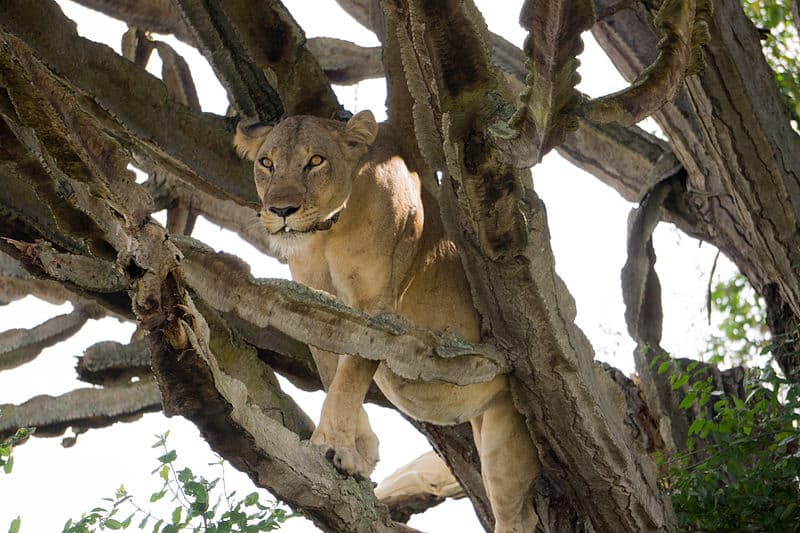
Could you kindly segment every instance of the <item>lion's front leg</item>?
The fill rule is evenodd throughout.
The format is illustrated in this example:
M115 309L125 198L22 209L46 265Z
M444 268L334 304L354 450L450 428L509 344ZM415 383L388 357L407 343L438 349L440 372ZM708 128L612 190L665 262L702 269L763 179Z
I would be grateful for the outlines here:
M362 442L369 436L364 433L364 424L368 425L362 403L378 365L378 361L372 361L349 355L340 356L339 364L322 408L320 423L311 438L312 442L321 447L337 469L345 473L359 477L368 478L374 467L377 460L377 440L373 443ZM374 457L365 457L360 450L374 451Z

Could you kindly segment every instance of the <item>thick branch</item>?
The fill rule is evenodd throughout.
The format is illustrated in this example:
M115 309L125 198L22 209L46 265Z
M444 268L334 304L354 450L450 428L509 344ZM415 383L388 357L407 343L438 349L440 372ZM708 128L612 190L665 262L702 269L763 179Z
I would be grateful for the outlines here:
M712 7L711 0L666 0L661 6L655 17L655 25L662 37L659 43L659 53L654 62L644 70L628 88L611 95L591 100L584 105L583 114L591 120L602 122L615 121L624 125L632 125L658 110L665 104L674 98L685 77L699 71L703 65L703 53L701 48L709 39L707 23Z
M251 117L260 117L264 120L273 121L282 116L284 111L280 98L267 79L265 72L249 61L241 39L246 38L247 34L237 30L217 1L207 2L191 0L180 0L174 4L183 17L200 49L213 67L217 77L226 89L233 105L239 114ZM253 14L259 9L251 5ZM267 32L268 39L273 37Z
M285 427L263 403L270 400L251 381L258 377L223 346L215 346L211 333L216 329L213 323L208 323L183 288L175 273L170 273L163 279L161 301L169 313L161 316L161 322L156 322L157 317L145 313L142 318L152 325L149 339L153 368L162 390L166 415L183 414L198 426L211 446L238 468L252 477L257 484L269 488L292 506L300 509L325 531L405 531L405 526L391 522L387 509L376 502L369 483L339 474L318 449ZM214 348L224 350L219 356L213 352Z
M1 42L5 48L2 57L27 57L26 61L41 61L52 67L59 75L83 94L92 94L92 100L111 114L105 117L99 108L91 108L90 102L82 102L131 149L144 154L186 181L216 195L226 195L239 203L256 202L250 167L239 159L231 147L231 138L225 119L207 114L194 113L169 99L162 82L119 56L106 47L79 37L71 23L50 0L32 3L22 1L7 2L0 14ZM3 35L15 35L24 41L30 49L13 42ZM48 32L41 32L40 20L49 20Z
M75 294L71 293L60 284L54 281L37 279L30 275L20 264L16 259L0 251L0 304L6 304L25 297L31 295L50 303L58 305L68 301L75 303L79 300Z
M150 356L145 340L137 340L125 345L112 341L103 341L88 347L78 359L76 369L79 379L92 384L105 385L128 382L134 377L143 377L151 374L149 364Z
M381 59L381 47L361 47L349 41L327 37L309 39L306 44L308 48L314 55L331 83L342 85L352 85L366 79L385 77Z
M579 0L535 2L529 0L524 3L520 17L520 24L529 32L525 44L527 75L525 79L525 89L519 97L519 107L507 124L508 132L498 128L494 132L501 138L523 137L514 146L528 149L531 153L516 158L518 167L530 166L539 162L546 153L564 140L568 132L573 131L578 127L576 115L580 101L580 96L575 87L579 79L577 69L579 62L577 58L583 47L580 35L592 25L594 17L590 0Z
M83 310L77 310L70 313L54 317L30 329L11 329L0 333L0 371L10 369L28 363L37 357L44 349L54 345L70 337L80 330L91 316Z
M457 84L447 78L461 66L462 39L457 35L440 34L437 14L417 12L420 19L410 22L434 31L435 46L409 39L421 61L428 61L442 73L432 91L447 95L449 103L441 119L448 174L440 198L449 234L459 247L477 307L485 321L484 329L515 354L512 388L548 471L558 475L551 478L581 516L588 517L595 529L612 531L663 529L675 529L671 508L657 487L655 465L634 445L618 414L625 400L606 375L592 364L593 352L584 335L574 324L575 305L555 271L543 206L536 196L522 187L523 175L503 163L501 156L481 142L483 133L464 126L483 122L477 117L465 120L471 109L480 112L474 92L485 93L492 83L479 75L469 78L471 83ZM415 9L384 1L384 11L403 20ZM471 69L479 74L487 63L480 55L466 54L474 62L484 61Z
M131 25L157 33L173 34L179 39L189 44L194 44L193 37L183 21L177 8L171 0L76 0L76 2L103 13Z
M463 385L487 381L505 370L503 356L490 346L471 344L453 334L436 334L416 327L398 318L386 316L372 317L343 304L329 295L286 280L254 280L249 273L249 267L236 257L214 251L196 242L181 239L175 241L184 253L183 270L186 281L202 298L221 311L233 311L253 324L277 329L292 337L327 351L357 355L368 359L383 360L396 373L408 379L440 380Z
M38 396L18 406L8 404L0 405L0 439L13 433L20 427L37 427L36 436L50 436L61 435L70 426L80 429L105 427L120 421L129 422L137 419L144 413L161 410L161 397L157 386L152 380L148 379L124 387L77 389L57 397L46 395Z
M772 74L762 55L758 32L746 18L738 1L715 2L715 11L709 22L710 40L706 47L707 68L687 80L687 89L655 115L688 173L684 196L701 235L707 236L741 269L761 293L773 282L778 287L781 297L798 317L800 309L800 282L793 267L800 262L800 248L797 244L796 229L800 214L798 203L800 196L800 138L791 128L785 104L774 82ZM619 12L593 29L595 36L624 75L630 79L642 68L653 60L652 51L657 41L650 22L650 14L638 7Z
M244 116L258 116L263 120L272 121L280 117L284 109L287 115L307 114L333 118L338 108L338 102L322 70L305 45L305 34L279 0L262 0L256 3L240 0L213 1L178 0L178 5L201 45L201 49L226 87L237 110ZM275 94L266 77L267 70L274 74L276 87L283 109L278 108Z

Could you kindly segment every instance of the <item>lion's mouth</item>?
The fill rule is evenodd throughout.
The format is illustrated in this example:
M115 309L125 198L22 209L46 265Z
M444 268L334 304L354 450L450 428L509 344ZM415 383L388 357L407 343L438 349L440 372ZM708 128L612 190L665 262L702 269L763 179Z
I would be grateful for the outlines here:
M284 224L284 226L273 234L275 235L280 234L309 234L321 231L329 230L338 220L342 210L340 209L324 220L318 222L306 230L300 230L292 228L287 224Z

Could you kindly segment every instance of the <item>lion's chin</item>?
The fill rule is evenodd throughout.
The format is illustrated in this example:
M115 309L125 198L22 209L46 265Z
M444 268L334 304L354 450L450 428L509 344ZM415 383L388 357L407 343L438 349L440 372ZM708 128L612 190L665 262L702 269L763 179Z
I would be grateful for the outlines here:
M288 258L303 252L305 247L313 234L312 232L297 232L293 231L285 232L271 234L269 240L269 244L275 254L283 258Z

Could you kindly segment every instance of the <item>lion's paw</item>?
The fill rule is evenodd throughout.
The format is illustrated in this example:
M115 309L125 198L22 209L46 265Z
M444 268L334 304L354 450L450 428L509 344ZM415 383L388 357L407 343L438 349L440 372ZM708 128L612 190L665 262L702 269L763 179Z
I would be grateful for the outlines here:
M374 469L379 459L379 443L378 439L366 421L366 416L363 417L364 423L359 423L355 440L355 447L358 453L367 465L367 470L370 474Z
M350 445L334 442L330 439L326 438L325 434L316 431L312 436L311 441L321 449L337 470L345 474L354 476L358 479L368 479L377 461L373 462L368 461L362 456L354 445Z

